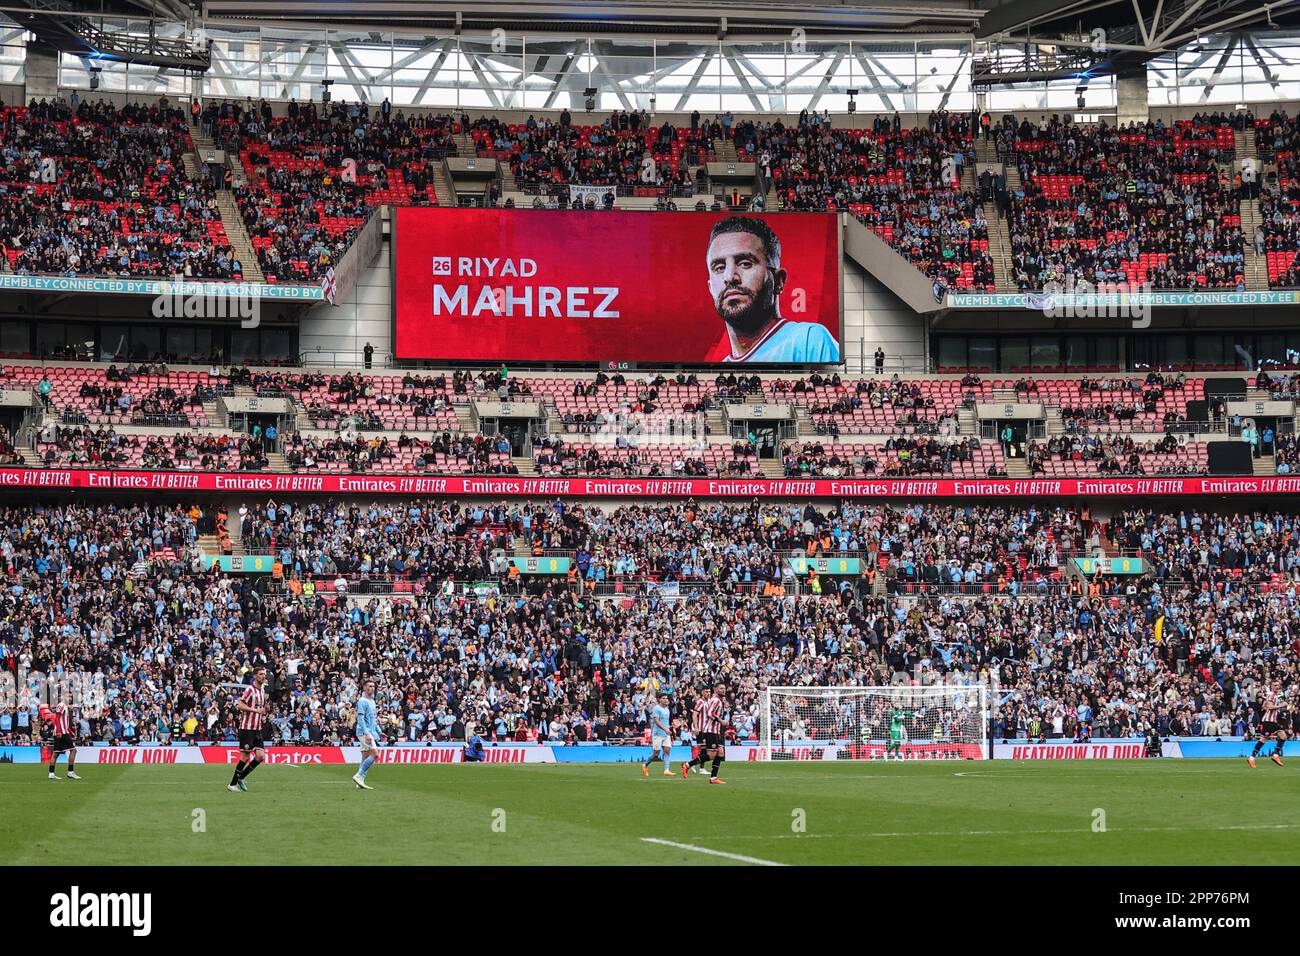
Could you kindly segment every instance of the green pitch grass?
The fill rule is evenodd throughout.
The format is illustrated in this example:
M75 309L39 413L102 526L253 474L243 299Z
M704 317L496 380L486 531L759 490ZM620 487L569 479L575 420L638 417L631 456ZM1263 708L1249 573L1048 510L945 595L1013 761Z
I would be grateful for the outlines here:
M82 765L83 781L48 781L43 765L0 765L0 864L481 864L526 865L569 864L707 865L810 864L1293 864L1300 856L1300 769L1294 760L1281 769L1264 760L1254 772L1240 760L1142 762L750 763L725 765L726 787L709 785L703 776L665 778L658 763L647 780L635 764L376 766L370 774L371 792L356 791L346 766L264 766L250 777L248 794L227 793L228 768ZM1094 831L1097 809L1104 812L1105 833Z

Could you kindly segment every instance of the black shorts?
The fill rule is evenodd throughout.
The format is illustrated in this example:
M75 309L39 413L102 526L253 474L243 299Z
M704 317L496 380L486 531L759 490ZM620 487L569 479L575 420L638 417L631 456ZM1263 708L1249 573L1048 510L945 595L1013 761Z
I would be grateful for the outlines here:
M68 752L74 749L75 745L74 741L71 735L66 734L54 737L49 746L51 751L55 753L61 753Z
M1264 735L1275 735L1279 729L1279 724L1274 721L1264 721L1261 725L1261 733Z
M253 730L241 729L239 732L239 746L241 750L246 752L255 750L264 747L263 730Z
M720 747L722 746L721 734L703 732L698 735L697 746L702 750L708 750Z

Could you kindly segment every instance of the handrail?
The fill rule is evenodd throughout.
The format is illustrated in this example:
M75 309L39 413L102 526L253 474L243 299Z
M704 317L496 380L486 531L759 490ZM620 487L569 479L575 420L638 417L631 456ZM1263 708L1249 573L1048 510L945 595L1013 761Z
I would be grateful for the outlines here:
M323 350L319 346L314 349L306 350L299 353L299 365L303 367L318 367L359 369L364 370L364 349L356 350ZM393 356L390 354L383 357L379 367L386 368L394 368Z

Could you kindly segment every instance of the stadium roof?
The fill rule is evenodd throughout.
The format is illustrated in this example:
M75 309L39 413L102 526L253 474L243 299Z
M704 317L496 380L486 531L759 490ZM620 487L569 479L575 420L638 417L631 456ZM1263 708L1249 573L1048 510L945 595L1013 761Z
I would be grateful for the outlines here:
M974 76L976 84L1074 76L1082 80L1097 74L1142 75L1147 61L1160 54L1177 50L1214 34L1259 27L1278 28L1300 25L1300 0L1070 0L984 0L987 11L974 31L977 38L1024 48L1023 56L1014 59L996 58L976 63Z
M976 5L958 0L907 0L903 2L752 2L742 5L711 0L511 0L469 3L442 0L341 0L323 5L316 0L208 0L204 7L208 17L263 21L287 21L387 28L426 28L432 31L446 30L489 31L496 28L529 33L642 33L723 36L788 36L796 27L819 36L890 32L971 33L983 13Z
M4 8L16 21L56 48L80 56L199 70L207 69L207 52L200 39L199 26L242 25L307 30L326 28L446 35L477 35L497 30L534 36L648 36L674 39L785 40L798 30L811 41L866 37L910 39L967 37L977 42L971 80L978 86L1068 78L1084 83L1098 75L1140 76L1152 57L1188 46L1216 33L1300 26L1300 0L874 0L805 0L799 3L758 0L742 5L716 0L309 0L12 0ZM96 26L99 16L147 18L161 27L145 41Z

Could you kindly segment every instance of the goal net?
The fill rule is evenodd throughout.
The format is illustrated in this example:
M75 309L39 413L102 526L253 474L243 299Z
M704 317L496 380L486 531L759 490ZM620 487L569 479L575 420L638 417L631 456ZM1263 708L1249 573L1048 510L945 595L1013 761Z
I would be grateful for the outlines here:
M807 687L768 687L762 695L761 760L831 759L842 760L892 759L982 759L988 757L988 685L965 685Z

